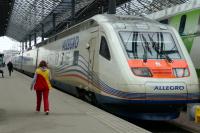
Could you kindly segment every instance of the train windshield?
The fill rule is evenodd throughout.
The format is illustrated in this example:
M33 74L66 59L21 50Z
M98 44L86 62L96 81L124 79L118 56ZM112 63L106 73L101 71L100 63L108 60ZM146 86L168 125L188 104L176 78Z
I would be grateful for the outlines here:
M177 48L175 43L170 33L154 32L136 32L126 31L123 31L119 32L119 33L126 50L129 57L129 58L134 59L145 59L143 58L150 59L165 59L166 57L170 59L181 59L181 57L180 53Z

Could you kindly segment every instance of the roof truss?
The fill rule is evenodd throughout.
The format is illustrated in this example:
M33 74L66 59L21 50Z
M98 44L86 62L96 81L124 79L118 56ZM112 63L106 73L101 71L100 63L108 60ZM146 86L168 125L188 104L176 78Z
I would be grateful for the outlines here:
M9 24L7 30L6 35L18 41L24 42L30 38L33 34L37 33L37 36L41 36L41 29L43 24L44 29L44 33L46 37L48 37L53 34L54 34L62 29L82 20L87 18L95 14L103 13L107 11L108 7L108 0L15 0L14 3L11 16L10 15ZM190 0L116 0L117 7L117 14L121 14L142 15L147 14L161 10L165 8L184 3ZM53 23L54 20L54 25Z

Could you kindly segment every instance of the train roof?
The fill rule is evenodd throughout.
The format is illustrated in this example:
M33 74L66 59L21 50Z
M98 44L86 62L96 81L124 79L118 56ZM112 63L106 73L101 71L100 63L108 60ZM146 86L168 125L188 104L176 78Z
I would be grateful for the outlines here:
M127 15L123 15L105 14L98 14L100 15L96 15L80 23L69 28L65 29L61 32L40 43L35 47L39 47L46 44L57 40L66 36L71 35L75 33L77 33L83 30L84 29L86 29L100 25L103 23L119 23L130 24L135 23L144 24L141 22L149 23L152 27L153 25L155 26L166 29L167 25L162 24L154 20L145 17L135 16ZM146 25L138 25L138 27L144 26Z
M192 0L183 4L179 5L169 8L163 10L150 14L149 13L146 17L150 18L151 19L157 20L161 20L169 18L176 15L191 11L195 10L200 9L200 0Z
M108 14L104 14L100 15L96 15L89 20L91 21L95 21L97 25L101 25L103 23L117 24L114 26L119 28L122 23L125 26L135 27L142 30L146 29L147 27L163 29L168 29L166 28L171 26L166 25L152 19L145 17L141 16L125 15L119 15Z
M140 16L127 15L123 15L107 14L102 14L100 15L96 15L91 18L93 20L94 20L99 24L103 23L104 22L112 22L110 23L115 22L121 22L128 23L126 22L131 23L138 21L143 21L151 23L158 23L158 22L153 20L146 17Z

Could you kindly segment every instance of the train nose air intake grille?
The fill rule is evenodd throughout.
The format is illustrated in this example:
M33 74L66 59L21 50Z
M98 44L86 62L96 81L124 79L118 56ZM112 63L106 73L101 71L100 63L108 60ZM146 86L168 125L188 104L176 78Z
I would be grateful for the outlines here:
M172 75L172 70L170 69L152 69L153 76L154 75L164 75L162 76L167 75Z

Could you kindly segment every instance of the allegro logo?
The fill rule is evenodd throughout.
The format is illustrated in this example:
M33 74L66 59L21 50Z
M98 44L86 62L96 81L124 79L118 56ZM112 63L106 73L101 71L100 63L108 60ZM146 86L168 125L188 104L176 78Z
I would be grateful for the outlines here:
M184 90L186 88L183 86L155 86L154 90Z

